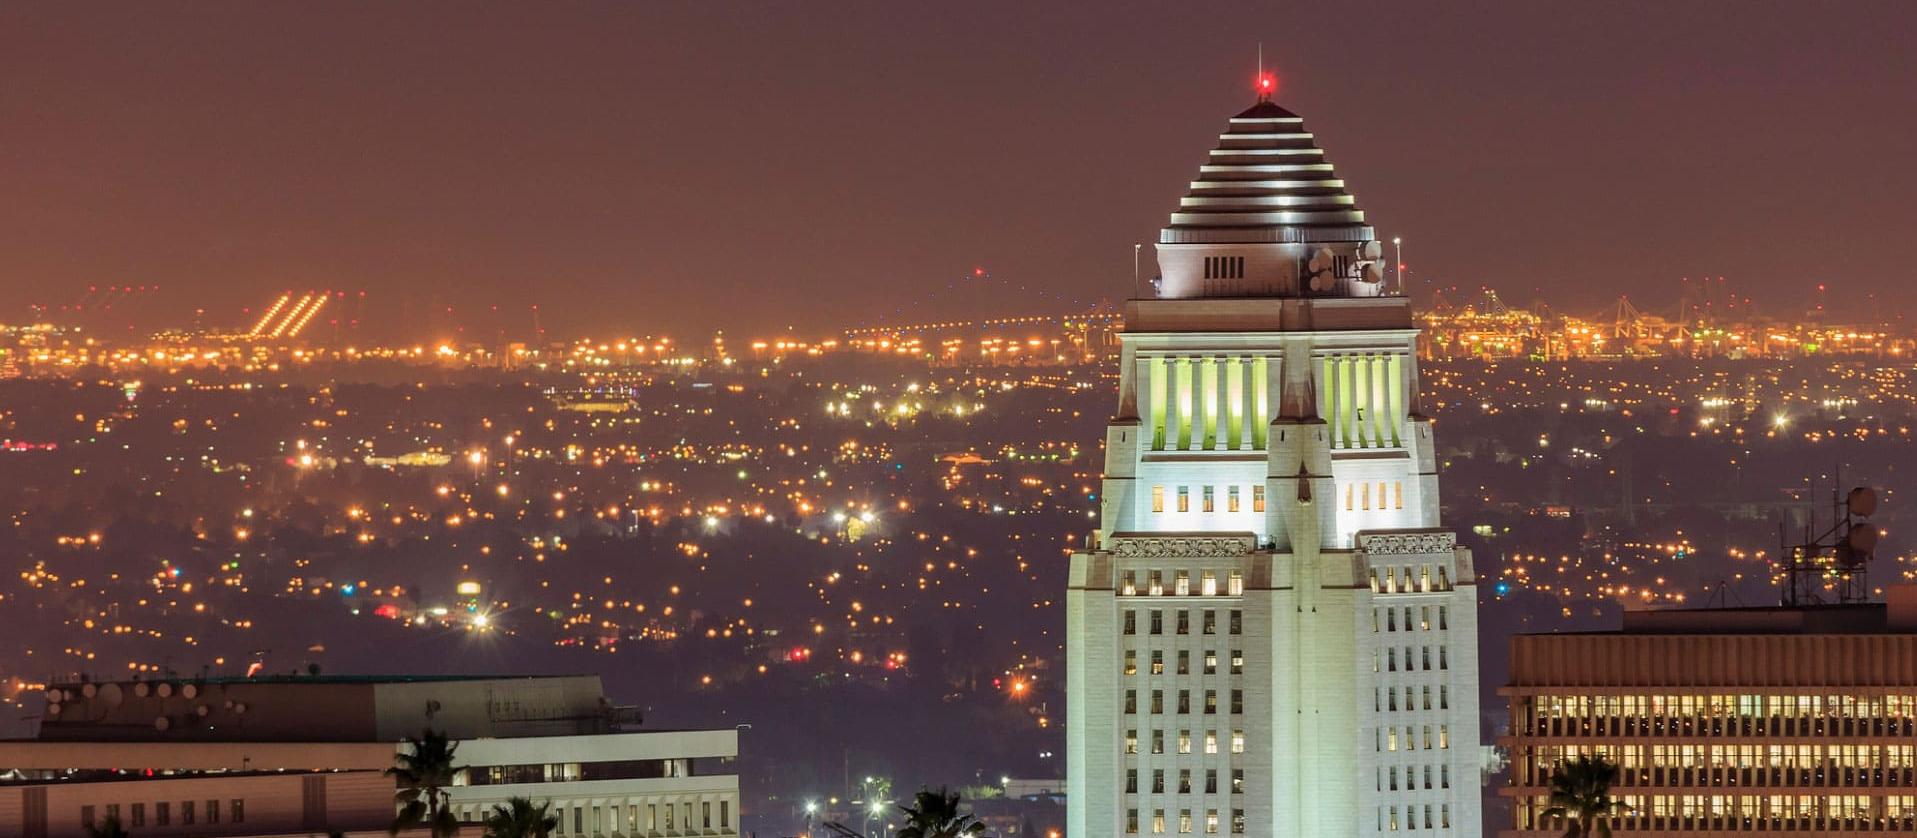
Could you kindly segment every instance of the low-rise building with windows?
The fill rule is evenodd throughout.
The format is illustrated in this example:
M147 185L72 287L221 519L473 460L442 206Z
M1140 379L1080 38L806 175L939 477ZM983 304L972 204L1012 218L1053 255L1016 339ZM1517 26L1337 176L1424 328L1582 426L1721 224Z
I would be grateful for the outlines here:
M1622 766L1613 794L1630 808L1610 821L1614 834L1737 834L1791 832L1802 834L1839 835L1917 831L1917 587L1892 588L1889 604L1628 612L1618 632L1518 635L1511 640L1511 681L1500 691L1510 699L1511 733L1499 739L1510 755L1512 779L1502 793L1513 800L1514 821L1500 834L1508 838L1541 838L1565 834L1563 819L1546 816L1551 775L1559 761L1599 753Z
M548 803L560 820L558 835L722 838L739 833L736 730L639 731L635 712L607 702L597 676L556 677L309 677L180 679L52 684L37 737L0 742L0 775L17 778L0 784L0 834L28 838L78 838L112 818L138 836L276 836L336 832L382 836L394 819L396 782L384 773L410 737L430 728L458 741L450 806L462 823L478 824L492 806L517 796Z

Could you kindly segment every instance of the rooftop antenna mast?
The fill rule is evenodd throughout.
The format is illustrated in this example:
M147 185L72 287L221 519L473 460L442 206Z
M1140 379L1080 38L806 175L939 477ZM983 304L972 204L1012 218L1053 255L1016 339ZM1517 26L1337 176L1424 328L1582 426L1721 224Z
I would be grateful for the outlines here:
M1262 42L1259 42L1257 50L1257 71L1256 82L1258 102L1264 103L1270 102L1276 86L1275 78L1266 73L1263 63L1262 52Z
M1830 527L1814 538L1815 524L1806 526L1803 543L1785 546L1779 559L1784 580L1782 605L1792 607L1827 604L1829 594L1837 605L1869 601L1867 566L1881 537L1881 530L1868 520L1877 510L1879 503L1876 489L1862 486L1852 489L1841 499L1833 498L1835 519Z

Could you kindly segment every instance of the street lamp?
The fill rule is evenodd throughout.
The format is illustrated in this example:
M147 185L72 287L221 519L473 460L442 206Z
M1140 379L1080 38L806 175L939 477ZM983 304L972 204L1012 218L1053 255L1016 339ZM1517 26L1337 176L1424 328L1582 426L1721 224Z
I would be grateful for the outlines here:
M887 801L884 799L890 791L890 780L867 776L862 784L863 798L865 805L865 834L869 836L873 834L875 818L881 830L885 826L883 818L885 814Z

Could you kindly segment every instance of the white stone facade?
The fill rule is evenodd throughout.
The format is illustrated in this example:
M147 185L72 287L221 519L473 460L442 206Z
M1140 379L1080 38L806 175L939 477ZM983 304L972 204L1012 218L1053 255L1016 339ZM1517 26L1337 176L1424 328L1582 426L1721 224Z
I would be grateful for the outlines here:
M1194 188L1207 202L1187 202L1161 237L1162 297L1130 302L1122 342L1119 408L1108 429L1101 526L1088 551L1072 556L1067 601L1068 835L1074 838L1169 835L1349 836L1394 833L1478 836L1480 828L1475 582L1469 555L1440 526L1431 422L1417 413L1416 339L1407 299L1379 294L1361 262L1373 234L1320 157L1294 115L1265 102L1236 118L1213 159ZM1310 184L1296 185L1254 151L1268 138L1291 157L1313 159ZM1334 262L1339 281L1310 284L1308 277ZM1230 209L1280 205L1305 210L1248 214ZM1206 261L1246 254L1244 265Z

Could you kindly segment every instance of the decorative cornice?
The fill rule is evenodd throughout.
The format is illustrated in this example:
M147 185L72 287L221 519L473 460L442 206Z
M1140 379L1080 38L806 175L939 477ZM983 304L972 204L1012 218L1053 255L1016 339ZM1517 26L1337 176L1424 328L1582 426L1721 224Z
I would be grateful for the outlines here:
M1199 558L1243 555L1256 550L1256 537L1252 535L1233 536L1147 536L1114 535L1109 543L1109 551L1115 556L1129 558Z
M1425 531L1421 532L1404 532L1361 534L1357 538L1359 551L1371 556L1396 555L1418 555L1447 554L1455 551L1457 542L1456 534L1448 531Z

